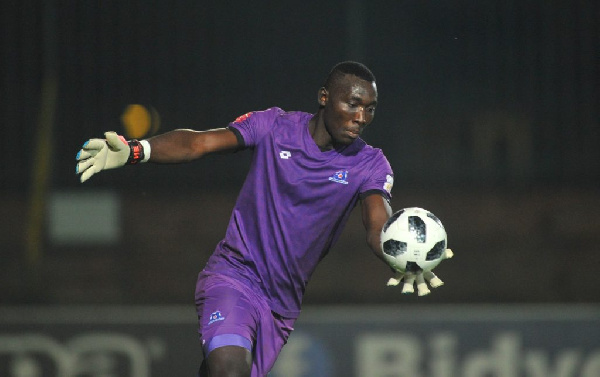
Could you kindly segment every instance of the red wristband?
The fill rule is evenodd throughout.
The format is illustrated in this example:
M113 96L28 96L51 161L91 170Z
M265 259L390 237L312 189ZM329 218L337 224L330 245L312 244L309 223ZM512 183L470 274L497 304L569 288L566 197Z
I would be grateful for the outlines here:
M130 148L130 154L126 164L131 165L136 164L144 159L144 149L142 145L138 140L134 139L127 142Z

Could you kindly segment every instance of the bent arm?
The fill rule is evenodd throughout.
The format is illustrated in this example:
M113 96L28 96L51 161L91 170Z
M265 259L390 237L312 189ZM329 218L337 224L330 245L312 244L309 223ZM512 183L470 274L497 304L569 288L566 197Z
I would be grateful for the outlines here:
M383 254L380 244L381 231L385 223L392 214L392 209L387 200L381 194L374 193L361 200L362 221L366 231L366 235L367 243L377 257L384 261Z
M237 137L230 129L223 128L201 131L197 131L184 129L180 129L172 131L159 135L147 139L151 148L151 153L149 162L160 163L178 163L190 161L211 153L228 152L232 152L236 150L240 147Z

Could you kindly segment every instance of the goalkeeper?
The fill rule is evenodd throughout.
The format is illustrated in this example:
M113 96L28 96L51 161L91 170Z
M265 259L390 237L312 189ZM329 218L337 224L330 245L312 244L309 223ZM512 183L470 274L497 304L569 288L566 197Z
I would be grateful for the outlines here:
M104 139L92 139L86 142L77 156L77 170L82 183L100 171L142 162L165 163L183 163L215 152L231 152L246 148L253 150L251 166L239 195L223 240L219 243L198 277L195 298L199 321L199 331L204 357L199 376L266 376L288 338L298 317L305 288L315 268L339 237L355 205L360 205L368 245L381 260L380 233L383 225L393 212L389 204L394 174L383 152L366 144L360 136L364 129L373 119L378 99L375 78L367 66L354 62L343 62L333 68L318 92L316 113L288 112L275 108L244 114L224 128L199 131L179 129L141 141L127 141L113 132L107 132Z

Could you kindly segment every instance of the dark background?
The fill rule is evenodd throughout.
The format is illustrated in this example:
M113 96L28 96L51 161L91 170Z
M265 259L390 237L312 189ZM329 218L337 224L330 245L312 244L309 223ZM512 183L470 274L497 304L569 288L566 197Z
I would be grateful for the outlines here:
M348 59L364 62L376 74L379 92L378 115L363 136L369 143L384 150L395 172L394 209L416 205L430 210L444 221L456 257L435 269L446 284L427 298L401 297L398 289L387 288L388 271L368 250L357 210L339 242L317 271L305 297L308 303L598 302L596 271L600 262L600 193L599 104L600 6L597 1L520 1L396 0L208 2L200 1L27 1L0 4L0 155L0 240L0 304L103 304L192 303L195 278L223 233L251 156L247 153L211 157L186 165L146 165L103 172L81 186L75 173L75 155L84 141L110 130L125 133L120 118L127 104L142 104L160 113L160 133L177 128L205 129L223 126L245 112L276 106L289 110L316 111L316 92L333 64ZM48 199L57 193L79 193L96 191L115 193L121 201L121 238L112 244L57 245L48 236Z

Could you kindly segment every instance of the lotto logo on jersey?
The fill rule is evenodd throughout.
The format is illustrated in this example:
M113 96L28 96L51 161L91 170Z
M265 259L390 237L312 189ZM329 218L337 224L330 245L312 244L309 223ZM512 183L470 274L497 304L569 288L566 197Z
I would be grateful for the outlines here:
M347 178L348 176L348 171L339 171L335 173L328 179L331 181L344 184L348 184Z
M254 112L249 112L243 115L242 115L235 119L234 123L240 123L244 121L249 118L252 114Z

